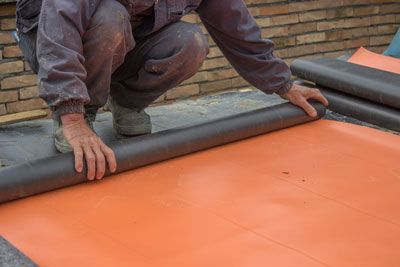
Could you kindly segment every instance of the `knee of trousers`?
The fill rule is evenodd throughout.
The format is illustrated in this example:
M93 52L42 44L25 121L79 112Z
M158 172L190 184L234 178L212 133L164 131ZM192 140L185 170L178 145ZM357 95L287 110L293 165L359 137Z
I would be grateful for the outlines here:
M208 41L206 37L203 33L199 26L190 23L184 22L178 22L177 36L171 41L173 42L175 47L175 51L179 51L179 60L183 60L182 61L183 68L189 77L195 74L201 66L206 58L206 57L209 52L209 46Z
M106 43L111 46L116 47L122 44L125 44L133 48L134 43L130 21L130 16L128 12L124 6L117 1L113 0L102 0L100 4L92 18L91 25L92 30L96 31L96 37L100 39L98 41Z

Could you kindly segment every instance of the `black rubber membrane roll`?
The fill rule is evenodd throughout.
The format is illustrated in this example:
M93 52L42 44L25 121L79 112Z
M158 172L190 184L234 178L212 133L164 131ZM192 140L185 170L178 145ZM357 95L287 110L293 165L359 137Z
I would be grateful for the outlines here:
M326 58L321 58L314 60L303 60L299 59L294 61L291 66L292 74L298 77L326 87L378 103L395 108L400 109L400 75L343 61L341 60Z
M147 165L221 145L296 125L312 121L322 117L325 113L325 109L321 104L311 103L318 110L318 118L308 117L302 109L288 103L261 109L189 127L169 130L145 136L127 139L110 144L115 153L117 160L117 173L123 172ZM0 203L9 201L81 183L86 182L85 169L81 174L74 171L73 153L67 153L22 164L0 169ZM107 171L106 176L111 175Z
M343 115L347 116L382 127L386 128L391 130L400 132L400 110L389 107L339 92L322 87L318 87L324 95L328 100L329 104L328 108L333 111Z

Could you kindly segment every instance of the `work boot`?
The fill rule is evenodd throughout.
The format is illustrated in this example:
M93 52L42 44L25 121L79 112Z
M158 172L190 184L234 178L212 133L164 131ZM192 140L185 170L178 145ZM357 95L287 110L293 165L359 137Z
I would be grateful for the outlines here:
M71 146L65 137L63 132L61 123L59 119L53 119L54 125L54 143L57 150L62 153L67 153L73 151L72 147ZM96 114L85 114L85 119L89 127L94 131L93 124L95 120L96 116Z
M113 126L117 133L121 135L130 136L135 136L149 134L151 133L152 128L150 116L144 111L137 111L133 109L126 108L121 106L110 96L108 102L108 106L113 116Z

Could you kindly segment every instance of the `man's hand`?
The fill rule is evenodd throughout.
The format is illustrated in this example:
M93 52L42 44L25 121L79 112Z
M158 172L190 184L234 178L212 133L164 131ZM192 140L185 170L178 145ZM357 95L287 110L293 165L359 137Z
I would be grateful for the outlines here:
M114 153L109 147L105 145L101 139L93 132L87 124L82 114L68 114L61 116L61 118L64 135L71 146L72 146L75 158L75 168L77 172L81 173L83 169L83 157L85 157L87 165L87 177L89 180L100 179L104 177L107 159L109 170L114 173L116 170L116 161Z
M317 116L317 112L313 106L309 104L307 100L309 99L313 99L318 101L322 103L324 106L328 106L328 101L321 93L318 89L310 88L306 87L295 84L293 86L287 93L280 95L282 98L287 100L291 102L291 103L300 107L310 116L312 117L316 117Z

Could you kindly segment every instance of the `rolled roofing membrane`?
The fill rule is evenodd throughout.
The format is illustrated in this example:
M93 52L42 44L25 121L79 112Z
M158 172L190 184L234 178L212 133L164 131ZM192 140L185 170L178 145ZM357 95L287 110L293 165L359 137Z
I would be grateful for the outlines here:
M126 172L98 182L79 185L0 205L0 234L40 266L278 266L327 266L350 267L359 266L396 267L400 266L400 165L400 137L373 129L337 122L320 120L274 132Z
M343 115L352 117L362 121L366 122L388 129L395 131L400 132L400 110L389 107L366 100L349 95L326 88L318 87L329 102L328 108L333 111L339 113Z
M318 117L314 118L307 116L303 110L287 103L257 110L189 127L170 130L136 138L122 140L111 145L117 158L117 173L165 160L236 141L318 119L325 114L325 108L319 103L313 103L318 112ZM87 181L85 169L81 174L74 171L73 153L69 153L47 158L40 159L6 168L0 169L0 203L17 199L73 185Z
M393 73L372 68L335 59L324 58L313 60L303 60L299 59L294 61L291 67L293 74L298 77L332 89L365 99L381 104L395 108L400 109L400 75Z

